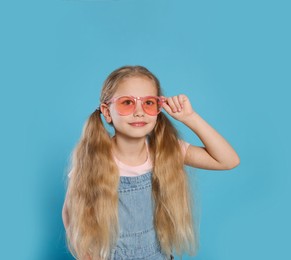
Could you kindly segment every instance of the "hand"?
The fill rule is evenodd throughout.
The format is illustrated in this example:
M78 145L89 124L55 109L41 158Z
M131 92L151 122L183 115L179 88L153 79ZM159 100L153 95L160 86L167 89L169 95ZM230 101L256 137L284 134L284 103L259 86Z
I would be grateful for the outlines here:
M175 119L184 122L188 119L187 118L195 113L187 96L183 94L179 94L181 95L165 98L166 102L163 103L163 107L167 113Z

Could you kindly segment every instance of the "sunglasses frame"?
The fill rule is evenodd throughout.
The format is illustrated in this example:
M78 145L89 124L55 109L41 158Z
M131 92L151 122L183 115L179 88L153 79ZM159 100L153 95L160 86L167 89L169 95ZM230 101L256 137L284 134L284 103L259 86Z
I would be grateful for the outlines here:
M164 97L158 96L152 96L136 97L128 95L124 95L126 96L121 96L115 97L104 103L108 105L111 103L115 103L119 98L126 97L132 98L135 102L134 107L131 113L127 114L124 114L120 113L117 109L118 114L122 116L130 115L131 114L135 111L137 103L137 100L139 100L141 101L141 105L144 112L149 115L152 116L158 115L161 112L163 103L167 101L166 100ZM160 108L156 114L154 115L149 114L145 111L144 106L144 99L148 99L146 98L157 98L158 101L160 105Z

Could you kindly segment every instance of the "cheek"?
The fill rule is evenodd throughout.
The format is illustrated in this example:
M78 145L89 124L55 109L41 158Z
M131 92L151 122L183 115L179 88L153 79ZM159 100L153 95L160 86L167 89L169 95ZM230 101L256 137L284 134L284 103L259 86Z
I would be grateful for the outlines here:
M116 111L112 111L111 116L111 120L114 126L115 125L120 125L125 123L129 120L125 117L127 116L122 116L117 113Z
M116 110L112 107L111 106L109 113L110 113L110 117L114 120L119 117L120 117L120 116Z
M153 128L154 128L157 122L157 117L153 117L150 123Z

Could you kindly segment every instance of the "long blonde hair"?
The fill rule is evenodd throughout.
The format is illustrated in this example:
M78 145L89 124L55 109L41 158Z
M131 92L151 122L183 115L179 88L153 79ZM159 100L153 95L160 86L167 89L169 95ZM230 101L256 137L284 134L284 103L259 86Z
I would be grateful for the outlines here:
M112 155L111 137L102 123L100 110L96 109L90 116L84 126L81 138L74 150L71 158L70 177L67 190L67 205L69 217L69 224L67 230L67 241L70 252L78 259L82 259L89 254L92 259L109 259L112 248L116 245L118 237L118 196L119 172ZM149 137L150 154L153 162L153 185L152 192L155 204L154 223L159 241L163 252L169 256L173 250L178 254L185 252L194 255L197 243L194 231L190 199L187 182L187 176L184 170L183 158L178 138L178 133L167 117L161 112L158 116L156 125ZM162 95L159 81L152 73L142 66L124 66L112 72L105 81L101 92L100 103L104 103L112 98L121 81L129 77L146 77L153 81L157 89L158 96Z

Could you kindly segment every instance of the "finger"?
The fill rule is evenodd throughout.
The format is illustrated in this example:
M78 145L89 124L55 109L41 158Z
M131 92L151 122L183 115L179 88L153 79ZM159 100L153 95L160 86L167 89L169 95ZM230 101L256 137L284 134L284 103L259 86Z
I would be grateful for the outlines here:
M177 109L172 97L169 97L167 100L168 105L171 109L173 113L177 112Z
M164 96L160 96L161 98L162 104L168 103L167 102L167 98Z
M173 99L174 105L175 103L176 109L179 113L180 112L182 108L180 103L179 98L178 96L174 96Z
M168 104L169 103L164 102L163 105L164 110L170 115L172 115L173 114L172 109Z
M187 100L187 97L183 94L181 94L178 96L179 102L180 103L182 110L184 106L184 102L188 101Z

